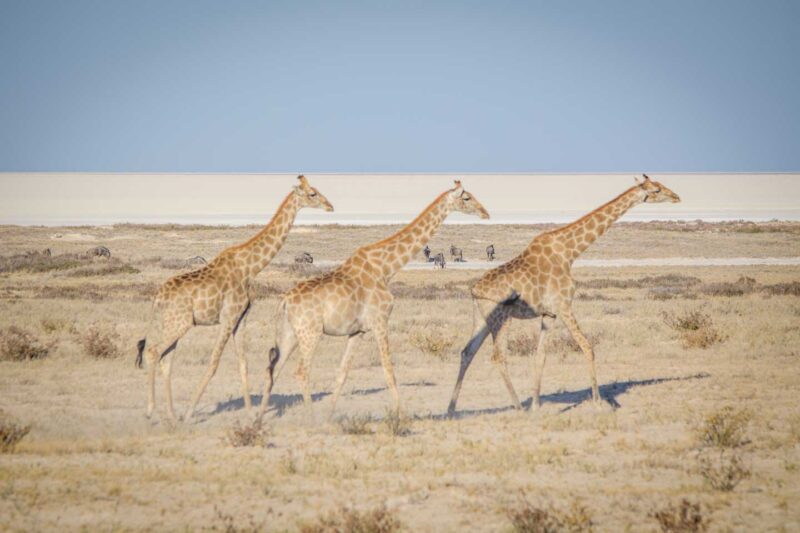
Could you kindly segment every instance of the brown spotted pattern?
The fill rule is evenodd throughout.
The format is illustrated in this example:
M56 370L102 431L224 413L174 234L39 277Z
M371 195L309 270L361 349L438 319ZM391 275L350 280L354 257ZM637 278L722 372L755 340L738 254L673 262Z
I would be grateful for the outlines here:
M399 410L399 398L388 344L388 320L393 307L393 297L387 286L392 276L421 251L450 212L457 211L488 218L488 214L480 203L456 181L456 187L440 195L417 218L404 228L386 239L360 248L338 268L320 277L299 283L283 297L279 307L277 343L271 354L260 412L260 417L265 412L274 381L295 349L299 348L300 355L295 375L303 391L304 403L309 408L311 404L310 378L309 374L312 354L322 334L349 337L338 373L331 409L333 415L337 400L346 379L352 356L352 347L356 337L370 331L375 335L386 380L393 397L395 410ZM275 372L276 365L281 358L281 367Z
M222 325L213 349L208 369L197 389L186 415L188 421L207 385L215 373L224 348L229 338L233 336L239 363L244 401L247 408L251 407L247 375L247 363L241 340L243 322L250 307L248 288L250 281L265 268L282 247L298 211L305 207L334 210L327 199L308 183L304 176L298 176L299 183L285 199L269 223L257 234L247 242L224 250L211 262L197 270L176 276L168 280L158 291L153 303L154 317L144 357L148 365L148 394L147 417L151 416L155 406L155 366L159 362L165 382L166 401L170 418L175 421L171 390L171 358L169 354L189 329L196 325Z
M556 317L561 319L585 355L588 362L593 400L598 403L600 398L597 384L593 350L572 314L571 303L576 288L571 272L572 263L588 246L604 233L620 216L639 203L676 202L681 201L675 193L645 175L644 180L609 202L569 225L537 236L520 255L500 266L485 273L472 288L474 328L470 340L462 352L460 369L448 409L448 414L453 415L466 371L483 342L491 335L493 340L493 354L491 360L499 371L515 407L520 408L520 403L509 376L503 351L508 322L512 319L540 318L540 334L536 351L532 354L533 384L532 409L538 409L541 378L545 361L544 340Z

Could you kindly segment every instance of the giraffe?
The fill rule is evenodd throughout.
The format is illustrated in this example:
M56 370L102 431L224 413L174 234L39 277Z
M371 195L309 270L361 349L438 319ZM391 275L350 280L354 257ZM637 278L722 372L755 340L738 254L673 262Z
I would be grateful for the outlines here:
M492 361L501 375L515 408L522 408L508 374L505 358L502 352L506 322L513 318L526 319L541 318L540 333L536 350L531 359L533 374L532 411L540 407L540 384L546 356L544 349L545 339L556 318L560 318L585 355L589 368L593 401L599 406L600 398L596 377L593 349L580 329L571 309L575 285L571 272L572 263L593 242L607 230L620 216L639 203L680 202L679 196L666 187L644 175L644 179L614 199L569 225L536 236L521 254L504 264L485 273L471 289L474 325L471 338L461 353L460 369L448 409L448 415L453 417L465 373L483 342L491 334L493 341Z
M393 298L388 286L390 279L423 248L450 212L457 211L489 218L488 213L472 194L463 189L460 181L455 181L455 187L441 194L407 226L384 240L361 247L338 268L320 277L301 282L284 295L279 306L277 343L270 351L263 397L258 418L266 411L274 381L296 347L300 348L300 358L295 375L302 388L305 406L310 409L311 403L309 376L311 356L322 334L348 337L339 369L330 413L332 417L339 394L346 379L353 353L353 345L357 336L374 331L387 384L393 396L395 411L399 412L399 398L388 344L388 320L393 307ZM275 367L282 356L284 360L276 375Z
M240 327L251 306L248 291L249 282L267 266L283 245L297 213L303 207L319 208L333 212L332 204L301 175L298 183L283 201L268 224L257 234L245 243L228 248L206 265L196 270L173 277L163 284L154 298L153 309L155 315L151 327L160 325L160 333L155 342L151 342L145 352L146 338L139 341L136 365L141 368L144 352L148 366L148 394L147 417L151 417L155 404L155 364L159 361L164 379L169 417L175 421L171 390L171 358L166 358L189 329L196 325L221 325L207 371L199 385L185 417L189 421L203 392L216 371L224 348L229 338L233 336L239 364L244 402L247 409L251 408L247 375L247 361L243 350Z

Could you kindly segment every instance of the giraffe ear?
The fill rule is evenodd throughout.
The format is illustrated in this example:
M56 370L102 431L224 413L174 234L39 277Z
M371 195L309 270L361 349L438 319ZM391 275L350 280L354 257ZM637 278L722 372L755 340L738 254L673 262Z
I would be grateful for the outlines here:
M639 178L638 176L634 176L634 180L637 185L641 185L643 183Z

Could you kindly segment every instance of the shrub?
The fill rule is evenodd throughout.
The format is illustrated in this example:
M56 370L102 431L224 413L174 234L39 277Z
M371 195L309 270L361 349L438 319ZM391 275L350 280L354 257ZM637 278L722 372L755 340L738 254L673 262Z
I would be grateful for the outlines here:
M751 416L749 412L744 410L735 411L732 407L728 406L707 417L699 431L699 438L702 445L723 448L733 448L741 446L749 442L745 435L747 426Z
M800 281L793 281L793 282L773 284L774 285L764 285L761 290L771 295L781 295L800 296Z
M268 446L268 440L269 432L268 428L264 427L262 420L259 418L248 425L243 425L237 420L226 432L225 440L233 447L254 446L259 446L264 447Z
M15 326L10 326L2 331L2 338L0 338L0 360L9 361L23 361L28 360L41 359L47 356L49 352L49 347L42 345L34 335L23 329Z
M384 505L370 510L360 512L353 509L342 508L338 511L318 518L315 522L302 524L298 528L301 533L392 533L401 530L401 523L392 511L387 510Z
M741 458L738 454L734 454L726 455L723 450L719 456L719 460L713 461L707 457L700 457L699 472L713 489L724 492L730 492L744 479L750 476L750 471L745 467Z
M83 347L86 354L96 359L108 359L118 357L120 353L116 343L117 335L112 332L101 330L97 325L90 325L80 338L80 342Z
M0 410L0 453L8 453L13 452L19 442L29 433L31 426L19 424L9 418Z
M411 420L406 416L393 410L387 410L383 422L388 432L393 436L408 436L411 432Z
M671 505L653 513L651 516L659 523L661 530L665 533L693 533L707 531L710 521L703 516L700 505L696 503L692 503L684 498L679 505Z
M141 272L137 269L127 263L123 263L117 259L113 258L101 263L96 263L73 269L63 274L70 277L88 277L112 275L123 274L135 274Z
M370 425L374 420L372 416L368 414L363 415L345 416L338 418L337 423L344 434L355 435L363 435L372 434L373 432Z
M735 283L725 282L721 282L706 284L700 288L700 292L707 295L714 296L730 297L741 296L752 293L756 286L756 279L742 275Z
M54 256L50 256L40 253L35 253L31 254L23 254L5 257L0 257L0 272L11 272L24 271L36 273L71 269L89 263L88 259L78 254L63 254Z
M512 529L515 533L534 533L579 532L592 531L593 522L587 510L574 501L569 509L561 510L551 505L546 508L538 507L532 504L522 494L517 505L506 509L506 514L511 523Z
M680 315L664 312L662 316L665 324L674 330L679 334L684 348L691 348L696 347L706 349L714 344L725 341L724 336L720 333L714 325L710 316L698 310L688 311Z
M441 360L445 360L456 341L451 337L438 330L421 331L415 330L410 337L410 343L427 355L435 357Z

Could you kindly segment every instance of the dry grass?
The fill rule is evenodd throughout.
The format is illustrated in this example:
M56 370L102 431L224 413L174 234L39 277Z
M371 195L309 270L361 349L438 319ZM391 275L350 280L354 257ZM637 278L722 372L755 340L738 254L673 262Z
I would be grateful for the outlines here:
M80 337L80 342L86 355L96 359L112 359L120 356L120 351L117 344L119 338L117 334L108 329L96 324L92 324L84 331Z
M751 472L744 464L740 454L731 452L727 454L723 449L718 456L711 454L702 455L699 459L699 473L706 481L712 489L723 492L728 492L733 491L740 482L750 476Z
M573 501L570 507L563 509L552 505L546 506L535 506L522 494L515 506L505 508L506 515L511 523L511 530L516 533L549 533L566 532L573 533L593 531L593 522L591 516L585 507Z
M701 445L722 448L733 448L742 446L750 441L746 437L747 426L751 418L751 413L746 410L736 410L729 405L708 416L698 431L699 440Z
M725 340L725 336L719 332L711 316L699 310L693 310L677 314L665 311L662 315L664 323L679 334L684 348L699 348L706 349Z
M41 273L22 270L0 274L0 332L13 325L39 337L39 345L52 346L46 359L25 363L0 361L0 406L18 420L36 424L0 462L0 530L131 531L192 529L293 531L335 508L369 510L383 502L406 531L500 531L510 526L496 496L525 490L539 509L561 516L573 500L586 503L594 529L603 531L658 530L659 524L651 514L683 499L702 503L703 522L713 515L714 530L789 530L800 522L797 445L800 433L796 399L800 393L799 302L791 289L800 279L800 267L576 267L575 278L606 287L580 289L588 298L575 300L573 308L582 329L603 341L596 348L598 381L604 398L616 404L614 412L598 412L589 405L586 364L583 356L549 357L542 382L542 410L516 412L491 360L491 338L481 349L467 373L454 420L444 416L458 369L458 358L430 356L411 343L413 332L433 330L454 340L453 353L467 342L473 323L468 289L478 270L401 270L390 287L396 298L390 325L390 345L409 437L397 438L382 413L392 402L370 333L356 345L352 370L337 407L340 414L357 419L352 431L373 431L362 438L325 421L345 339L324 337L315 351L311 374L314 403L307 412L293 374L298 360L296 353L275 383L267 446L234 447L226 438L237 420L247 423L235 350L229 344L192 421L173 426L165 420L163 378L157 373L155 418L145 419L146 373L132 369L134 344L147 332L153 292L173 273L145 257L214 257L221 249L250 237L255 228L136 229L132 228L0 228L5 255L52 246L56 254L81 253L93 245L113 242L114 256L142 271L138 274L71 277L58 270ZM296 227L273 266L257 277L254 304L243 332L253 394L262 388L268 347L275 341L277 297L300 279L279 265L306 249L325 266L342 259L359 244L382 238L397 227L340 228ZM584 256L588 258L692 256L800 256L797 233L717 233L712 229L661 232L632 225L616 226ZM173 392L179 413L186 408L206 370L217 327L196 327L183 338L173 356ZM501 262L522 248L539 227L445 226L430 247L446 250L451 241L477 258L492 237ZM684 350L660 313L684 314L691 294L693 309L701 310L727 339L704 350ZM754 414L739 440L753 442L729 449L700 442L705 419L728 405ZM89 323L117 333L123 358L101 359L85 356L80 334ZM529 359L509 356L508 367L520 400L527 401L532 386ZM753 293L712 296L701 289L717 283L736 284L742 275L758 280ZM699 470L700 456L709 459L708 475L720 488L735 483L734 453L753 474L726 493L714 488ZM536 321L513 320L509 337L527 334L525 353L534 345ZM663 287L677 296L663 301L647 296ZM559 323L549 337L556 344L567 333Z
M300 523L298 530L302 533L393 533L402 529L402 524L396 516L384 506L381 506L370 510L360 511L354 509L342 508L335 512L322 516L311 522Z
M440 360L447 360L452 351L452 349L456 342L455 338L438 327L437 329L413 330L410 335L409 342L421 351L427 356L433 357Z
M268 439L270 433L269 428L265 426L262 419L258 418L249 424L243 426L238 420L226 431L225 440L228 444L234 447L249 447L256 446L265 447L269 445Z
M366 435L373 434L374 432L371 427L372 424L375 420L373 416L369 414L355 414L353 415L345 415L337 419L337 424L342 432L342 433L350 435Z
M658 523L663 533L698 533L707 531L710 521L703 513L700 504L696 503L692 503L686 499L682 499L679 504L672 504L653 513L652 516Z
M2 330L0 334L0 360L7 361L25 361L45 358L48 355L50 347L44 345L30 332L16 326L11 326Z
M383 420L383 425L390 436L397 437L403 437L411 434L411 419L402 413L395 412L394 410L386 410Z
M30 432L31 426L20 424L9 417L0 409L0 453L10 453L14 451L18 443Z

